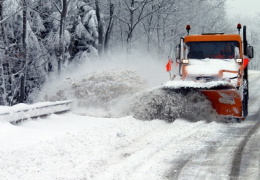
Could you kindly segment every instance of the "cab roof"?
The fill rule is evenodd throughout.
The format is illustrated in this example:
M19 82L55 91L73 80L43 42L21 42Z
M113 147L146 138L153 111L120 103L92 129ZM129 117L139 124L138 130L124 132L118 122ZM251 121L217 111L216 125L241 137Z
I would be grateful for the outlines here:
M204 41L235 41L242 42L241 36L237 34L231 34L215 33L206 33L208 34L195 35L191 35L185 36L184 41L185 42L191 42L195 41L199 42Z

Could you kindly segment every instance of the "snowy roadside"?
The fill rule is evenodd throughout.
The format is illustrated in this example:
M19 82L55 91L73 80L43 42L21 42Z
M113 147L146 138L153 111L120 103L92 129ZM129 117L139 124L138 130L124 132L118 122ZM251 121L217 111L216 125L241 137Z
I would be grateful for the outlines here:
M169 169L171 165L171 157L189 152L199 151L201 147L204 147L203 143L209 140L208 137L212 140L220 138L221 134L217 133L221 128L223 129L222 125L217 123L207 123L203 121L192 123L180 119L173 123L168 123L160 120L148 121L143 121L137 120L131 117L119 118L96 118L76 115L71 113L61 115L52 115L46 119L39 119L36 121L27 121L17 127L7 123L1 123L0 130L1 134L0 139L1 144L0 153L0 179L136 179L164 179L165 170ZM201 140L197 141L191 140L189 144L179 147L178 146L182 141L191 136Z
M72 102L69 100L65 101L47 102L41 102L33 104L25 104L21 103L13 106L0 106L0 121L13 123L17 123L27 119L41 117L53 114L63 113L71 110L72 106Z

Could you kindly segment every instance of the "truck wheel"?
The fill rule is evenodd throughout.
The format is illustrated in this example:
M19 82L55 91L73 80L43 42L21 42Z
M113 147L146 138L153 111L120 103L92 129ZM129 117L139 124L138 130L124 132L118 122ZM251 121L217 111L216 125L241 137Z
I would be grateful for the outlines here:
M243 83L243 102L242 100L243 108L242 106L243 110L243 117L245 118L248 114L248 106L249 92L248 77L248 73L247 75L248 70L246 66L245 71L245 73Z

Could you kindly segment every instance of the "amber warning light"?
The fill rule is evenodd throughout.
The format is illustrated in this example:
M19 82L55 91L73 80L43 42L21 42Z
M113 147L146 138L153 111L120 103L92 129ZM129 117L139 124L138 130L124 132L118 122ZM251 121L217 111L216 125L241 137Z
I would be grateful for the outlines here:
M186 25L186 28L188 35L191 28L190 25Z
M240 30L241 28L242 27L240 23L238 24L237 25L237 29Z
M241 27L242 27L240 23L239 24L238 22L237 27L239 34L240 34Z
M172 67L173 60L172 62L172 60L168 60L168 63L166 65L166 70L167 72L171 71Z

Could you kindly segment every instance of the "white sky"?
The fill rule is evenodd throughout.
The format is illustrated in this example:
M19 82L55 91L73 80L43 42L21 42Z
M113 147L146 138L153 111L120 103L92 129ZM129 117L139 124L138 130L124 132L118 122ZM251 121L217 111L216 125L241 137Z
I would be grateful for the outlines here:
M226 5L228 6L226 7L229 15L232 16L247 16L249 17L254 16L258 14L260 14L260 0L227 0Z

